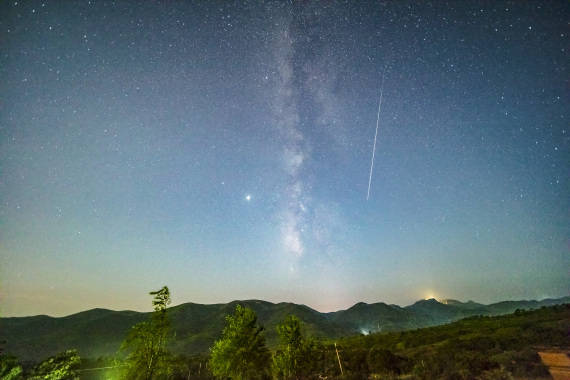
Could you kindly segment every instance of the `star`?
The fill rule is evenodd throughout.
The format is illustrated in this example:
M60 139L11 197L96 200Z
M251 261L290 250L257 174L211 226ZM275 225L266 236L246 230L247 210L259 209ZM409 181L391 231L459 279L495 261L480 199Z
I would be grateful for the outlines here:
M251 198L252 198L250 194L248 194L245 196L245 200L249 202L250 200L251 202Z

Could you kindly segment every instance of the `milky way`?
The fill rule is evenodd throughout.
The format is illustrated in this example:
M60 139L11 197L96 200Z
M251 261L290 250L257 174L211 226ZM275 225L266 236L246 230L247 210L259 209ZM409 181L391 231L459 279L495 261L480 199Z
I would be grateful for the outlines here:
M5 315L66 314L93 307L145 310L148 291L168 284L176 302L212 303L247 298L303 303L321 310L339 309L359 301L407 304L427 295L483 302L568 295L570 221L568 57L568 2L391 2L179 2L174 4L127 1L5 1L0 4L1 53L0 58L0 243L2 311ZM373 177L369 175L376 123L380 126L375 152ZM376 115L383 70L387 65L381 113ZM363 196L371 186L369 201Z

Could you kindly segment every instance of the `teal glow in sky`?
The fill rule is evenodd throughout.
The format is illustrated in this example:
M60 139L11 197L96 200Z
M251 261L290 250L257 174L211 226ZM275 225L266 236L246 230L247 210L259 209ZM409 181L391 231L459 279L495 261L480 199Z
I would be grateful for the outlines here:
M0 58L0 313L10 316L38 314L63 315L95 307L148 310L148 291L168 285L176 302L214 303L247 298L303 303L322 311L338 310L360 301L406 304L428 296L490 302L507 299L556 297L570 294L570 174L567 22L570 12L568 2L459 2L447 4L436 2L266 2L214 2L144 3L132 1L5 1L0 4L1 53ZM382 72L387 67L370 197L366 199Z

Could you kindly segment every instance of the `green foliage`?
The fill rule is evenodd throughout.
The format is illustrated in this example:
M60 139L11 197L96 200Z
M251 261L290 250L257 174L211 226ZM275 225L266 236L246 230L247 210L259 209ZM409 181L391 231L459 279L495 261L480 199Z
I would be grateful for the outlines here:
M338 348L343 368L344 375L341 379L367 379L370 371L369 370L367 360L367 351L357 347L353 348L339 345ZM340 370L336 356L336 350L334 346L330 346L330 351L334 360L336 360L334 370L331 374L339 374Z
M125 377L129 379L155 379L168 377L170 373L170 355L167 349L167 345L170 329L170 324L167 313L167 305L170 304L170 293L168 287L164 286L163 288L150 294L154 296L153 303L154 311L149 321L139 323L132 327L122 345L121 350L127 352Z
M31 375L27 378L30 380L58 380L79 379L78 369L81 363L81 360L76 350L68 350L49 358L42 362L33 369Z
M516 377L534 377L532 378L549 377L548 369L544 366L537 352L530 348L525 348L517 350L503 351L491 357L492 360L500 364L502 368Z
M368 350L368 366L372 377L377 376L386 377L390 368L397 369L391 375L399 374L420 379L477 379L541 378L549 376L536 351L536 346L547 346L570 347L566 334L570 329L570 305L561 305L530 311L520 311L515 314L496 317L471 317L446 325L395 333L373 334L366 336L357 336L341 340L343 366L353 372L358 371L363 374L362 357L361 351ZM387 351L400 359L396 367L389 364L395 360Z
M418 379L472 379L483 372L496 368L498 365L488 359L486 355L481 352L455 349L451 346L445 346L429 356L426 356L417 363L413 370Z
M149 294L154 296L152 303L155 312L165 313L167 307L171 302L170 294L169 290L167 286L163 286L160 290L150 292ZM161 315L163 314L158 314Z
M295 315L289 315L283 322L276 327L277 332L280 339L280 348L275 354L273 359L274 371L276 376L281 379L289 379L304 378L314 371L314 359L317 355L315 342L311 339L305 338L303 331L302 323Z
M108 357L88 358L82 357L80 370L79 368L81 380L115 380L120 379L124 368L124 364L122 360L115 357Z
M389 350L386 349L379 346L374 346L369 350L367 361L370 372L377 374L399 374L401 371L400 367L403 359L394 354Z
M23 371L18 361L15 357L11 356L4 355L0 355L0 379L5 380L15 380L22 379Z
M227 317L223 336L212 349L210 358L207 354L196 356L172 356L166 349L169 336L170 320L187 329L178 331L178 340L168 346L174 352L192 354L191 344L199 339L204 343L212 338L202 333L202 320L215 318L206 334L214 334L222 329L224 321L223 315L228 313L230 305L210 305L183 309L167 308L170 298L167 287L153 293L155 310L148 320L135 326L125 341L128 369L125 374L130 379L213 379L214 373L218 378L251 379L269 378L271 365L271 354L265 346L265 336L258 324L257 315L270 326L277 326L273 335L281 340L276 348L273 364L274 373L277 378L319 379L389 379L398 377L420 379L477 379L481 380L548 377L548 372L536 352L536 347L570 347L567 333L570 329L570 305L556 306L497 317L475 316L441 326L406 331L354 336L336 341L344 373L341 377L333 340L308 340L307 335L319 335L317 314L308 308L296 308L292 310L290 305L281 305L280 313L275 313L274 305L260 301L245 302L252 310L239 306L233 315ZM0 355L0 378L22 379L30 377L34 379L77 378L78 367L70 367L67 374L61 360L52 358L31 370L32 363L23 359L21 368L15 359ZM91 358L82 362L82 369L110 366L115 368L81 372L81 378L97 380L102 375L116 378L121 368L109 358L104 360ZM72 317L86 334L96 334L82 323L86 318L108 324L121 323L121 318L108 319L115 313L105 310L95 310ZM29 330L40 331L53 320L44 316ZM146 371L149 357L153 357L152 361L154 368L150 376ZM71 340L64 340L59 346L74 347ZM299 318L285 317L299 311Z
M234 314L226 316L226 325L220 339L216 341L211 349L210 368L213 374L219 378L231 378L235 380L260 379L269 377L269 371L271 354L265 344L265 339L262 333L264 328L257 324L257 316L253 310L237 305Z
M506 370L503 368L496 368L491 370L485 371L476 379L479 380L512 380L514 379L510 372Z
M46 316L11 318L0 318L0 345L4 344L5 351L18 357L22 363L39 361L69 348L76 348L83 358L92 358L114 355L132 326L149 318L149 313L93 309L66 317L54 318ZM385 333L443 323L443 319L431 318L428 311L380 304L356 305L349 310L332 313L320 313L305 306L288 303L274 304L257 300L241 301L243 306L252 308L266 329L265 336L268 347L276 350L279 340L275 327L288 315L293 314L303 321L306 334L316 337L337 340L342 337L354 335L362 329ZM194 355L206 352L220 335L225 323L225 315L234 311L236 303L209 305L187 303L167 308L173 332L169 345L170 350L175 354ZM556 300L547 300L539 302L519 302L501 303L474 309L469 307L469 303L461 305L424 305L463 310L457 316L476 313L488 315L513 311L517 308L539 307L543 304L570 302L570 296ZM403 335L403 339L394 342L394 347L385 347L395 353L440 340L445 331L437 330L436 334L427 333L425 328L420 335ZM535 326L531 320L524 333L532 333L537 340L550 342L553 346L563 344L567 337L550 326L543 327ZM504 343L517 348L519 338L507 331L512 340ZM521 321L528 317L526 312L520 315ZM471 321L487 319L475 317ZM367 352L373 344L363 348Z
M209 357L204 354L200 355L188 357L180 355L178 356L173 356L170 361L171 377L168 379L182 379L205 380L211 380L213 377L207 366Z

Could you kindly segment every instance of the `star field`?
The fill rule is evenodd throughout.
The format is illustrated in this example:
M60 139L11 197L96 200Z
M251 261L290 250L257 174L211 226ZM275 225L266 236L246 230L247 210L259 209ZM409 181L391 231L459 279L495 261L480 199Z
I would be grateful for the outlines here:
M130 1L13 1L0 3L0 279L3 315L63 315L94 307L145 310L148 290L168 284L175 302L213 303L248 298L303 303L322 311L338 310L360 301L407 304L427 295L483 302L568 295L570 258L568 24L570 6L564 1L540 2L215 2L145 3ZM370 199L366 197L382 70L386 70Z

